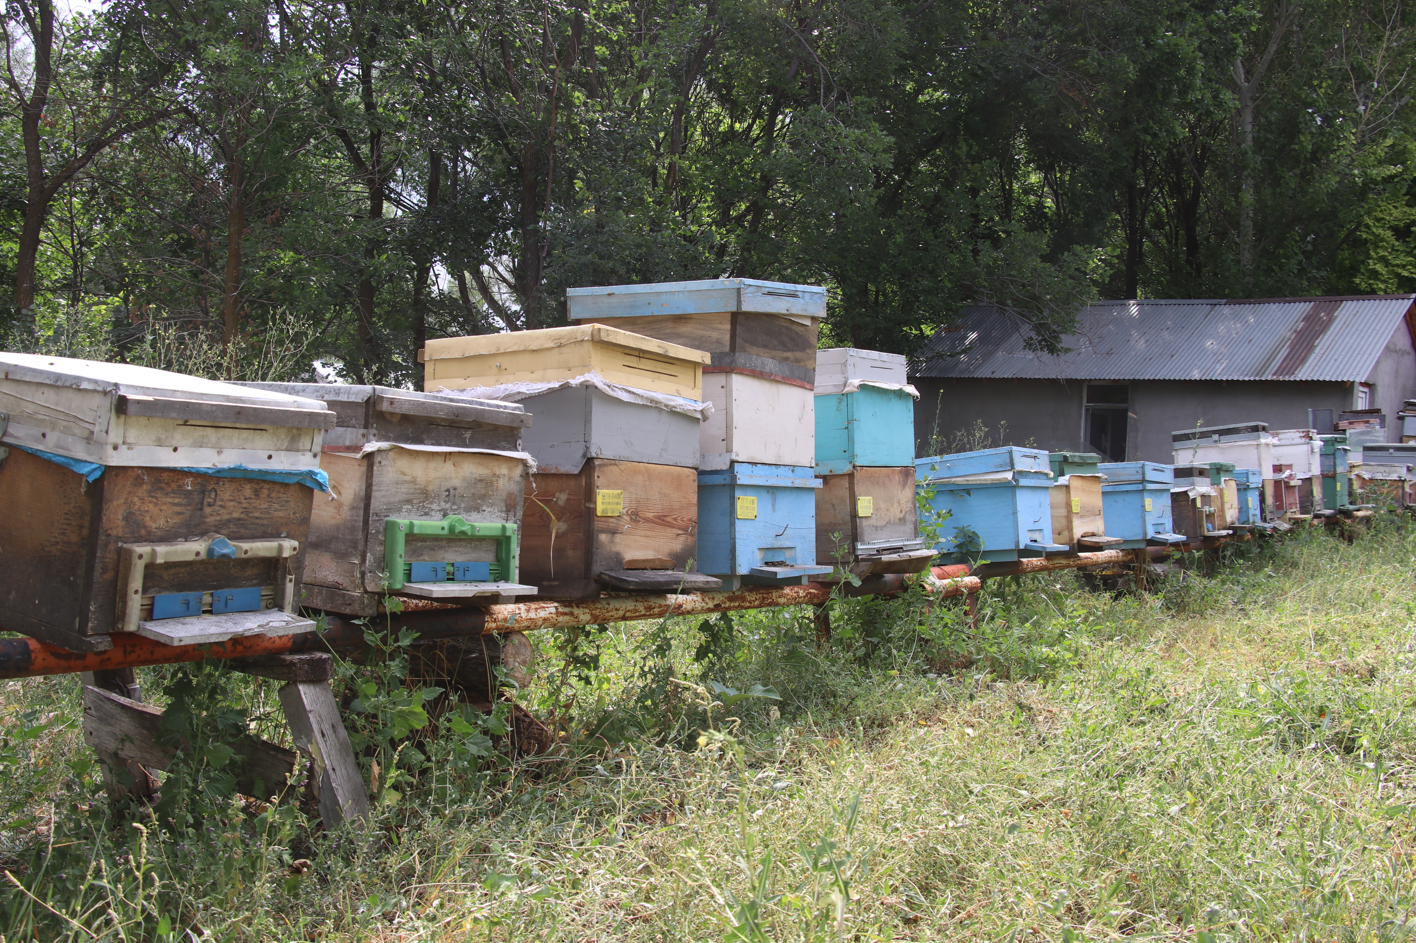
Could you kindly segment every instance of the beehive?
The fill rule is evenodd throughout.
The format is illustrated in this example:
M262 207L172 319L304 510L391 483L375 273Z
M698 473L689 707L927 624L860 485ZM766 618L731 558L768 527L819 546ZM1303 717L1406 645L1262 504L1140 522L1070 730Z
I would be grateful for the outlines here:
M740 372L716 372L704 376L704 399L713 404L713 411L700 426L700 468L707 470L726 470L735 463L814 467L816 459L815 428L815 398L811 389Z
M1009 447L917 459L915 463L917 483L935 519L941 521L937 553L946 562L969 560L1004 561L1068 550L1053 539L1050 494L1052 482L1047 451Z
M1103 512L1109 536L1118 538L1123 542L1115 549L1136 549L1148 546L1161 546L1184 542L1186 536L1175 532L1172 515L1171 490L1174 483L1173 466L1147 462L1102 463L1098 470L1105 476L1102 486Z
M560 328L429 340L419 355L425 366L425 390L435 392L440 389L454 390L514 383L530 383L562 381L594 372L611 383L697 400L702 399L703 367L710 362L707 353L598 323Z
M1349 473L1349 454L1351 450L1347 440L1347 435L1319 435L1321 444L1320 459L1322 498L1322 506L1325 511L1338 511L1351 505Z
M1072 473L1055 480L1049 495L1051 510L1053 542L1080 551L1107 549L1121 542L1119 538L1108 536L1105 531L1102 480L1101 474L1086 474Z
M1205 465L1174 466L1174 483L1171 491L1172 519L1177 532L1194 539L1210 536L1223 536L1231 533L1221 526L1224 519L1223 496L1211 483L1209 466Z
M826 291L821 287L734 278L668 283L576 288L567 290L567 314L570 321L601 323L711 354L711 371L743 371L759 376L795 382L811 389L815 380L818 327L826 312Z
M816 366L815 391L818 395L843 393L864 383L897 387L907 385L907 359L902 355L857 348L829 348L816 351Z
M577 474L537 473L528 479L525 492L521 579L539 587L541 597L560 599L592 599L603 590L661 592L696 591L720 588L720 581L704 575L699 553L700 529L697 470L687 467L596 459L587 460Z
M1286 466L1286 473L1295 486L1299 505L1296 511L1290 510L1286 512L1290 517L1296 515L1310 515L1322 509L1321 480L1315 480L1321 477L1321 442L1317 432L1311 428L1274 431L1273 459L1274 467ZM1284 514L1275 506L1270 509L1271 515L1276 519Z
M1234 466L1259 469L1265 478L1272 478L1277 440L1268 430L1268 423L1248 422L1214 427L1205 427L1172 432L1173 461L1180 466L1196 465L1214 462L1230 463Z
M886 573L910 573L923 571L933 556L933 550L925 548L918 532L915 471L913 465L900 467L858 467L842 474L829 474L821 477L822 487L816 491L816 562L848 568L858 576Z
M865 382L850 391L815 395L815 464L818 475L846 474L854 466L893 467L911 466L914 459L914 409L915 395L912 389L887 389Z
M833 567L816 563L816 490L823 487L821 480L814 477L812 466L785 466L738 463L728 469L699 472L698 479L700 569L722 579L724 588L734 589L741 585L789 585L806 583L811 577L829 574Z
M1258 469L1237 468L1234 472L1238 505L1238 523L1247 526L1257 526L1264 523L1263 510L1263 477Z
M3 438L8 453L0 462L0 625L74 650L93 651L111 648L110 632L133 631L172 645L212 642L245 635L307 632L314 624L298 615L298 586L304 564L313 489L325 487L319 464L321 434L335 419L319 402L139 367L8 353L0 355L0 409L7 417Z
M314 503L304 584L304 605L360 617L374 614L383 595L394 595L462 602L496 602L499 598L533 594L536 588L518 581L517 560L527 459L520 442L532 419L520 405L362 385L250 384L268 390L322 400L336 416L336 427L326 434L320 461L332 484L332 495Z

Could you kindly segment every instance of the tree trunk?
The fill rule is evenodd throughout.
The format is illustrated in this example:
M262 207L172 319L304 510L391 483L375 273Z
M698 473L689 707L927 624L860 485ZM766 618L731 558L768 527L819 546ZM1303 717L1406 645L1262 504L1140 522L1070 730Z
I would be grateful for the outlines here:
M31 95L22 103L21 127L26 160L27 200L17 253L16 268L16 304L21 323L33 330L35 319L36 271L41 235L52 194L47 192L40 142L40 124L45 110L52 81L52 51L54 31L54 8L51 0L36 0L34 7L40 17L36 23L29 14L25 17L33 47L33 87Z
M228 211L227 253L224 279L223 328L223 344L229 348L235 342L240 325L240 297L243 256L243 241L246 218L245 169L243 157L238 152L230 162L230 187ZM234 361L228 361L231 365L228 369L234 369Z
M418 363L418 355L426 345L427 331L426 293L432 265L430 253L424 252L418 261L413 283L413 320L414 364ZM429 215L434 213L439 204L442 169L442 154L432 149L429 153L429 177L426 210ZM420 388L425 385L424 368L418 365L416 372Z
M1238 237L1238 258L1241 279L1247 293L1252 291L1253 277L1254 209L1254 132L1253 128L1255 83L1244 80L1245 71L1242 60L1236 59L1233 66L1238 88L1239 112L1239 143L1240 179Z

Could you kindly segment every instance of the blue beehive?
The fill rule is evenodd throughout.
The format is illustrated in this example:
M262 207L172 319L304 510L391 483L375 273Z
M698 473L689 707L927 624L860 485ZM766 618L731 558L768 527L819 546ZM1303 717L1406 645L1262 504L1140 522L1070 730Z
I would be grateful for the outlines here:
M815 399L816 474L845 474L854 466L879 467L909 466L914 460L914 398L909 392L863 385L853 392L818 394Z
M1117 549L1135 549L1147 546L1183 543L1188 538L1173 532L1171 490L1174 480L1173 466L1140 461L1101 464L1098 469L1104 477L1102 488L1104 518L1108 535L1122 538L1123 542Z
M1006 561L1069 549L1053 542L1050 494L1052 479L1047 451L1009 447L916 459L916 477L936 520L946 513L949 517L937 525L939 540L936 548L941 560L948 562L969 560ZM933 521L925 520L921 526L928 528Z
M744 585L796 585L806 583L810 577L829 574L833 567L816 564L815 490L823 486L811 467L734 463L728 470L700 471L698 478L698 571L722 578L725 590Z
M1257 469L1236 468L1233 473L1237 485L1239 510L1238 521L1240 525L1258 526L1263 522L1262 515L1263 504L1262 489L1262 472Z

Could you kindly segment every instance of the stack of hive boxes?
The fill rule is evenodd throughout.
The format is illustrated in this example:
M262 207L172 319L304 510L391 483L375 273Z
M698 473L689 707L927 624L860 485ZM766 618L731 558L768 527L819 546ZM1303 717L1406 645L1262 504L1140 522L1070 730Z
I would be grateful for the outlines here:
M1100 469L1101 457L1093 453L1055 452L1048 455L1054 482L1050 495L1052 514L1053 541L1078 551L1089 551L1107 548L1122 542L1118 537L1107 536L1104 519L1103 474Z
M172 645L212 643L250 635L277 635L311 631L315 625L299 613L299 591L314 493L328 488L319 466L322 433L335 419L320 402L140 367L33 355L0 353L0 428L6 448L0 448L0 614L6 627L79 652L111 649L113 633L133 632Z
M426 388L474 398L518 403L533 419L523 433L523 446L539 465L515 501L523 516L520 581L536 586L542 598L591 599L603 590L661 592L720 588L721 582L696 571L695 561L699 556L698 476L700 428L710 408L703 402L703 371L710 361L707 353L607 326L591 325L429 341L423 354Z
M1270 510L1270 519L1302 520L1322 511L1321 462L1321 443L1317 431L1312 429L1275 430L1273 447L1274 479L1266 503Z
M1398 413L1399 429L1394 431L1400 433L1399 443L1416 443L1416 400L1405 400L1401 409Z
M1176 531L1192 539L1228 535L1233 532L1225 526L1228 516L1222 488L1214 483L1214 475L1223 473L1206 464L1177 465L1173 467L1174 480L1171 491L1172 517ZM1237 488L1234 512L1237 517Z
M733 589L740 584L789 585L831 572L832 567L816 565L815 489L822 487L813 470L816 464L814 398L818 325L825 314L826 296L823 288L743 279L716 280L570 289L567 294L568 315L575 323L608 325L708 353L709 361L703 369L703 399L712 403L712 412L702 424L698 482L699 568Z
M1349 457L1351 450L1346 433L1331 435L1320 435L1320 479L1323 511L1330 514L1350 508Z
M901 355L850 348L818 350L815 395L816 473L824 484L816 495L817 563L833 563L858 575L921 572L933 556L933 550L925 548L918 534L914 458L914 402L919 395L906 381L906 358Z
M1173 460L1177 466L1210 465L1212 471L1219 470L1225 474L1212 476L1212 484L1221 500L1215 510L1221 519L1216 523L1220 530L1239 523L1240 515L1238 489L1239 483L1235 474L1238 469L1252 470L1262 482L1276 482L1267 488L1283 506L1284 491L1275 484L1280 476L1275 466L1275 439L1268 431L1268 424L1261 422L1247 422L1215 427L1201 427L1172 433ZM1270 517L1281 517L1287 505L1280 509L1270 508ZM1246 485L1255 476L1245 473Z
M1048 452L1036 449L1007 447L916 459L917 484L933 518L925 523L935 525L939 534L936 550L942 562L987 561L1009 561L1067 551L1068 547L1053 541L1051 498L1052 475Z
M517 582L523 490L530 456L522 451L521 435L532 419L520 405L365 385L264 383L244 385L320 401L335 414L336 425L324 435L319 463L331 482L330 498L314 503L302 602L309 607L351 615L373 616L382 597L389 594L456 602L490 603L535 593L537 588Z
M1365 445L1362 451L1360 468L1352 473L1351 482L1354 495L1359 495L1362 502L1380 506L1400 508L1416 504L1416 443L1383 443Z

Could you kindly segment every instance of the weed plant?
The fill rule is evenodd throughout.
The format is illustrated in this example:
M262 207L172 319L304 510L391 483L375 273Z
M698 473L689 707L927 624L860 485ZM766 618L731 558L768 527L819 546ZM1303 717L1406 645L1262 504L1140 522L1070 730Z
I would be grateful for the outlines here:
M1152 580L1147 595L1108 595L1069 572L987 582L975 626L959 604L923 594L833 601L831 644L819 649L810 608L535 633L538 661L529 684L509 695L555 731L551 753L513 759L500 749L509 711L430 710L443 693L408 683L408 638L368 629L373 659L341 666L340 694L377 800L370 834L323 833L298 795L274 803L235 796L223 742L246 729L287 745L270 683L208 665L143 670L144 688L176 712L173 722L197 747L166 776L158 806L111 810L81 732L77 679L61 677L0 683L1 936L6 940L566 940L1393 941L1410 939L1416 896L1415 529L1380 520L1352 544L1316 530L1215 559L1195 558Z

